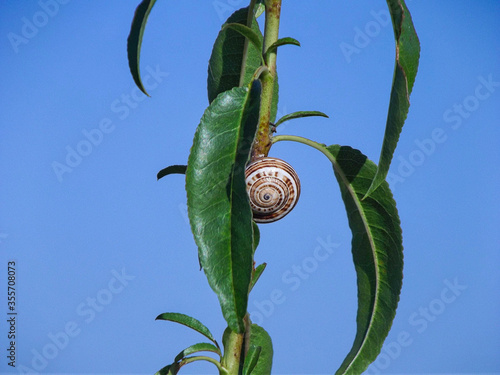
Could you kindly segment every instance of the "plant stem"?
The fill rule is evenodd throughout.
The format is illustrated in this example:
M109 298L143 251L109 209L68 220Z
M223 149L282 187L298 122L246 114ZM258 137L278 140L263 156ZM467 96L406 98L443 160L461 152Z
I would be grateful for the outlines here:
M187 357L183 359L180 363L181 366L197 361L206 361L211 363L215 365L219 370L220 374L227 374L227 373L223 367L222 367L220 362L215 359L208 356L195 356L191 357Z
M274 82L276 75L276 67L277 51L275 50L268 54L266 63L267 69L261 74L260 78L262 85L261 103L258 128L254 145L252 151L252 160L254 160L267 155L272 144L271 142L270 123L272 103L274 92ZM281 4L282 0L266 0L265 5L265 24L263 53L265 57L268 47L278 40L281 11Z
M261 102L259 116L259 123L256 138L252 150L252 160L267 155L272 144L270 134L270 123L272 103L274 91L274 82L276 74L276 50L266 55L267 48L278 40L281 6L281 0L265 0L265 25L263 49L262 54L268 58L265 62L265 68L261 69L260 80L262 85ZM247 314L245 321L245 332L242 333L230 332L229 336L224 344L224 355L222 361L222 366L228 375L239 375L242 369L249 342L251 323ZM251 23L253 20L253 11L256 1L252 0L249 7L249 12L247 26L251 27ZM244 54L248 52L248 40L246 40ZM244 75L243 69L240 76Z
M330 152L327 150L325 145L308 139L303 137L290 135L282 135L273 137L272 142L273 144L280 141L292 141L304 144L314 148L321 152L336 166L337 162Z
M224 356L222 360L222 365L226 370L228 375L238 375L240 371L240 363L242 359L242 352L245 333L237 333L231 331L227 340L224 346Z

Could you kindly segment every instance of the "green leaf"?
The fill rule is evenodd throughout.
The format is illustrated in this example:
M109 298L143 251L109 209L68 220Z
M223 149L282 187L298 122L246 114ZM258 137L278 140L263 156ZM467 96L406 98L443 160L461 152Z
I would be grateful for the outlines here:
M221 355L221 353L220 349L212 344L208 343L198 343L191 346L190 346L182 351L175 357L174 362L178 362L185 358L186 357L194 353L205 351L207 351L215 353L219 355Z
M245 42L246 38L236 31L229 28L224 28L224 25L232 23L238 23L246 26L247 22L248 8L242 8L231 15L223 26L214 44L209 63L207 84L208 98L210 103L221 93L230 90L235 87L244 86L251 83L254 77L254 73L262 66L262 48L256 48L254 44L249 43L245 53ZM279 90L278 75L276 74L274 82L274 92L271 110L271 123L275 120L278 108ZM254 17L251 28L259 37L260 45L264 41L257 22Z
M250 375L254 369L258 361L262 348L263 347L252 345L250 345L246 356L244 362L243 370L242 371L242 375Z
M186 326L200 333L206 337L213 342L217 344L217 343L212 334L206 326L196 319L187 315L179 313L163 313L158 316L155 320L163 320L175 322Z
M172 165L170 166L165 168L159 171L157 175L157 180L158 180L170 174L185 174L186 172L187 166L185 165Z
M177 363L173 363L173 364L168 365L163 368L154 374L157 375L174 375L178 374L179 371L181 366Z
M281 38L279 39L270 46L267 49L265 53L266 57L266 61L269 54L276 51L278 47L285 45L290 45L301 46L299 41L293 38L289 37L284 37L286 38Z
M184 357L181 361L173 363L163 368L154 375L176 375L184 365L198 361L205 361L214 364L218 369L220 374L226 374L225 370L222 367L220 362L211 357L205 356L194 356L190 357Z
M274 80L273 95L271 107L270 122L274 122L276 118L277 114L278 105L279 99L279 86L278 77L278 73L277 71Z
M260 241L260 231L258 226L254 221L253 226L253 247L255 253Z
M394 319L402 285L403 271L403 256L402 233L396 205L388 184L384 181L371 195L363 199L377 170L377 166L359 151L345 146L334 145L329 147L297 136L275 136L273 142L286 140L300 142L315 148L325 154L332 163L346 209L350 228L352 232L352 247L353 259L357 275L358 293L357 331L352 348L335 375L345 374L352 375L361 374L377 357L388 334Z
M256 324L252 324L250 332L250 347L260 347L261 349L258 357L257 362L250 374L255 375L267 375L271 374L272 365L273 359L273 347L271 338L267 332L261 327Z
M293 119L306 117L319 116L329 118L329 116L319 111L297 111L299 112L294 112L283 116L275 123L275 127L279 126L282 123L289 120Z
M148 17L156 1L157 0L143 0L136 9L127 41L127 48L129 67L134 81L138 87L144 94L149 95L143 85L140 73L140 55L143 36Z
M410 104L409 99L415 80L418 68L420 52L420 44L412 22L411 16L403 0L387 0L392 20L396 43L396 60L385 133L378 167L372 183L365 196L370 195L386 178L398 140L408 113Z
M226 29L231 29L236 31L249 40L257 50L262 50L263 46L262 34L245 25L238 23L228 23L223 26L222 32ZM262 59L262 65L264 62Z
M255 6L254 10L254 14L255 18L257 18L261 16L265 11L265 0L257 0Z
M186 178L188 213L193 234L199 250L199 258L208 280L209 284L218 296L224 317L232 330L240 333L245 331L243 319L246 313L249 288L253 266L253 253L254 239L252 214L246 190L245 175L245 166L248 160L257 127L260 103L261 86L259 81L255 81L251 87L235 88L219 95L206 110L197 129L189 157Z
M326 148L334 159L333 166L346 208L350 228L353 234L352 243L352 252L357 275L358 292L357 332L352 348L336 374L360 374L377 358L394 319L402 285L403 272L403 256L402 233L396 205L388 185L385 181L367 198L363 200L376 171L376 165L360 152L351 148L334 145Z
M259 279L265 269L267 265L268 264L264 263L256 267L253 273L252 280L250 287L250 291L251 291Z
M261 66L262 50L257 48L252 44L248 45L246 56L245 55L245 37L238 32L230 28L223 28L227 24L239 23L246 26L247 22L248 8L242 8L231 15L221 29L214 44L211 56L209 61L207 86L208 92L208 98L210 103L221 93L240 86L240 76L244 64L244 71L243 86L250 83L254 72ZM254 18L251 29L259 36L260 43L263 44L263 38L257 22Z

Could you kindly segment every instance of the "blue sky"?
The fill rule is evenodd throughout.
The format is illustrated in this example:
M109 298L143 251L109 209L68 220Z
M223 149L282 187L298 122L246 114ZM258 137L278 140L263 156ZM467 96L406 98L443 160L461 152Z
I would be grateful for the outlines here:
M158 314L169 311L186 313L203 321L219 339L225 327L218 303L198 267L197 251L186 220L184 181L179 175L156 182L156 173L166 165L186 163L196 126L206 106L206 70L212 44L224 19L247 2L235 0L185 2L159 1L153 10L144 39L141 66L152 98L139 95L128 72L125 43L137 1L80 2L67 0L23 1L5 0L0 6L0 43L2 80L0 122L0 214L1 311L7 311L7 263L15 260L17 276L16 369L11 368L2 354L0 373L15 373L30 369L39 373L152 373L169 363L179 351L203 338L174 323L153 321ZM500 2L491 0L422 2L407 0L422 46L420 66L411 101L411 108L389 175L402 222L405 251L404 283L397 315L382 354L366 374L500 373L500 272L499 198L500 126ZM269 265L251 296L249 309L255 322L266 328L274 340L274 374L333 374L350 348L355 335L356 285L350 250L350 234L343 205L329 162L318 152L298 144L280 142L270 152L292 164L302 180L302 196L294 212L275 224L261 226L261 242L255 258ZM284 0L280 35L297 38L303 46L279 49L280 115L300 110L321 110L331 118L309 118L283 124L279 133L299 135L324 143L350 145L377 162L382 141L394 62L393 32L386 20L386 2L379 0L301 2ZM211 365L195 364L184 369L185 374L215 373ZM4 354L8 346L6 312L2 317L0 345ZM319 251L327 251L329 257L317 257Z

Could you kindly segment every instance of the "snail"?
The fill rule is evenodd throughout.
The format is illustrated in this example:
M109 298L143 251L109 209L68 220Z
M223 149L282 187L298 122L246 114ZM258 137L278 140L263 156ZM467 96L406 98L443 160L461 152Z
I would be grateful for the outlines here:
M300 182L297 174L293 168L286 162L280 159L269 157L263 157L253 162L248 165L245 172L246 180L246 185L253 214L254 221L258 223L268 223L276 221L284 217L295 207L300 195Z

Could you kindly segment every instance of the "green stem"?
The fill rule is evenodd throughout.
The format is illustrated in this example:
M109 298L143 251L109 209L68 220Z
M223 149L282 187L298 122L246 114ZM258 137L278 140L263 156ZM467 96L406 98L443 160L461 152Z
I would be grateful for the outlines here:
M288 135L280 135L278 136L274 136L272 140L273 144L280 141L292 141L300 143L305 144L314 148L321 152L336 166L336 161L332 154L326 149L326 145L298 136Z
M180 367L181 367L187 364L197 361L207 361L213 364L219 369L219 373L222 374L228 374L226 370L222 367L221 363L215 359L208 356L194 356L192 357L187 357L185 358L179 363Z
M237 333L231 331L228 338L224 345L224 355L222 361L222 365L225 369L229 375L238 375L240 372L240 363L242 359L242 353L244 341L245 333Z
M276 75L276 69L277 51L275 50L268 53L266 62L267 70L262 72L260 78L262 85L261 105L259 119L259 124L255 141L252 151L252 160L262 157L267 155L272 144L271 140L270 123L272 103L274 92L274 82ZM278 40L279 32L279 27L281 12L281 4L282 0L266 0L265 5L265 24L263 54L266 55L267 48Z

